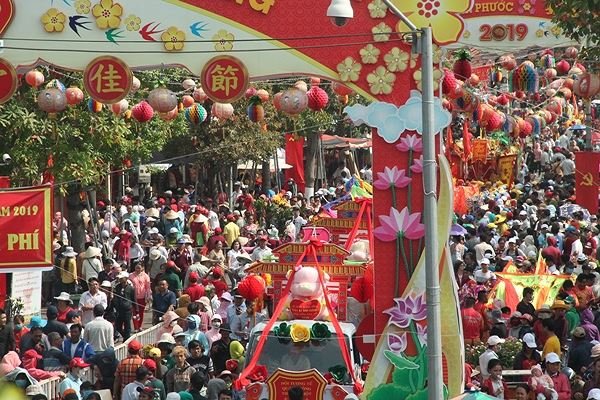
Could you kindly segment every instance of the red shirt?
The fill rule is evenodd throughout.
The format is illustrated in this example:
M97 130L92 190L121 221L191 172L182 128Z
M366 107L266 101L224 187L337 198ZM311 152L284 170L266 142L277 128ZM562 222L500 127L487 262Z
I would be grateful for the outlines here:
M74 309L68 306L68 307L63 311L58 310L57 319L60 322L67 323L67 314Z
M201 297L205 295L205 287L197 283L190 283L189 288L185 289L184 293L189 295L192 302L196 302L195 301L200 299Z
M477 311L473 308L466 308L461 310L461 311L464 339L471 340L480 340L482 332L484 329L484 323L482 315Z

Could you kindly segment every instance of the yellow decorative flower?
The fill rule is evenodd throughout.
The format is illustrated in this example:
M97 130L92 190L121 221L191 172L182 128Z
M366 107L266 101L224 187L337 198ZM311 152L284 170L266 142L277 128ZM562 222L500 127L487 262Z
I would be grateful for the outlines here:
M561 35L562 31L562 29L558 26L557 25L553 25L550 30L553 35L558 37L559 36Z
M214 45L216 51L228 51L232 50L234 45L233 42L235 39L234 34L230 33L223 29L220 29L212 38L213 41L215 41L215 47Z
M87 14L90 12L91 4L90 0L76 0L74 4L75 9L78 14Z
M407 69L410 56L407 52L403 51L396 47L393 47L389 52L384 55L384 60L386 64L388 70L392 72L402 72Z
M466 30L463 33L463 38L468 39L471 35L470 31Z
M64 28L64 23L66 19L66 15L55 8L51 8L40 18L46 32L62 32Z
M432 50L433 58L433 62L434 64L438 64L441 62L441 58L443 53L442 48L435 44L433 44L433 52ZM412 58L411 60L411 68L415 68L414 67L412 64ZM416 66L416 62L415 60L415 64Z
M308 342L310 339L310 332L309 328L303 325L299 324L293 324L291 327L290 332L290 336L293 342L297 343L300 342Z
M439 87L439 83L443 76L442 72L439 68L435 68L433 72L434 89L434 93L438 92ZM420 69L413 72L413 78L416 84L418 90L422 91L422 76L421 69Z
M388 9L385 3L381 0L373 0L372 2L368 4L368 8L371 18L385 18L387 10Z
M544 30L541 29L537 29L535 33L536 37L541 38L544 36Z
M351 57L346 57L342 62L337 65L337 69L340 79L345 82L356 82L359 78L360 72L362 68L362 65L358 63Z
M164 48L168 51L179 51L183 49L186 37L185 33L174 26L168 28L165 32L162 33L161 38L164 44Z
M448 44L457 40L463 28L463 22L459 15L467 12L471 4L471 0L392 0L392 3L414 23L419 28L431 26L434 42L441 44ZM404 23L400 22L397 27L397 31L401 32L405 32L409 30Z
M373 37L374 41L379 42L385 42L389 41L391 32L392 32L392 28L388 25L383 22L379 23L379 24L372 28Z
M391 94L393 87L393 83L395 82L396 76L392 73L388 71L385 67L379 66L371 73L367 75L367 81L370 86L370 92L375 95L382 94Z
M96 23L99 29L115 28L119 27L121 23L121 17L123 13L123 9L121 5L112 1L114 0L102 0L92 8L92 13L96 18Z
M369 44L363 48L359 51L362 61L365 64L374 64L377 62L380 52L380 50L372 45L373 44Z
M141 22L141 18L133 14L128 16L125 20L125 26L128 31L138 31L140 28Z

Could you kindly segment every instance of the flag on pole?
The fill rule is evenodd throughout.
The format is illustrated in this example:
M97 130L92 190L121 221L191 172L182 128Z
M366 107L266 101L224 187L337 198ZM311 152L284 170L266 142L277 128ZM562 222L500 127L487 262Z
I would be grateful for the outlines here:
M304 137L293 133L286 133L285 137L286 163L293 167L285 170L285 177L286 181L293 178L298 187L299 191L304 192L305 188L304 154Z
M548 269L547 264L545 260L542 256L542 251L540 250L538 254L538 258L536 263L535 274L536 275L543 275L548 274Z

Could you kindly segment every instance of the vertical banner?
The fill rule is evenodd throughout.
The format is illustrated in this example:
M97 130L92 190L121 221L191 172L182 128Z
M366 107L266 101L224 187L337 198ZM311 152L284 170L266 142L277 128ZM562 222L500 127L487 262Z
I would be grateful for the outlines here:
M587 209L592 214L596 214L598 207L599 177L600 157L600 153L584 151L582 152L575 152L576 172L576 185L575 189L576 203L582 207Z
M14 268L46 267L53 264L52 251L52 233L51 212L52 190L49 186L31 189L8 191L0 191L0 269L10 269L12 273Z
M472 159L474 162L477 161L485 162L487 159L489 150L488 147L488 139L474 139L472 146Z
M304 192L305 188L304 159L304 144L305 140L303 136L298 135L294 133L287 133L285 136L286 163L293 167L285 170L285 175L286 181L293 178L297 185L300 192Z
M42 274L41 270L23 270L23 271L12 272L11 297L19 300L20 298L23 303L24 307L20 314L27 316L41 313L41 304Z
M517 155L506 155L508 156L503 156L498 159L497 167L497 171L498 179L509 186L513 186L512 185L514 178L514 168Z

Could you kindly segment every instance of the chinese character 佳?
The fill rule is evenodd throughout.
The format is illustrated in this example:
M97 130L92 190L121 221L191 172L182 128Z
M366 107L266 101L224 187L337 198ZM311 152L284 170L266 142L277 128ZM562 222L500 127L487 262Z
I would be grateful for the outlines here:
M212 92L220 91L224 91L226 96L228 96L231 89L238 89L238 78L235 73L239 71L239 68L236 68L229 65L225 68L218 64L216 65L211 74L212 76Z
M97 93L120 93L124 91L124 88L122 87L120 82L122 78L112 64L108 64L106 70L104 64L100 64L95 72L90 79L93 84L94 82Z

